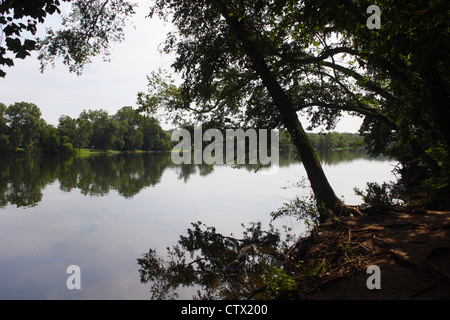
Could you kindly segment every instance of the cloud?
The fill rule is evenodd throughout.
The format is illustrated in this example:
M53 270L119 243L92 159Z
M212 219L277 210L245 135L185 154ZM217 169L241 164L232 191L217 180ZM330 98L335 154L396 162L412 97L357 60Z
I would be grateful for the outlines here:
M62 114L76 117L85 109L103 109L113 113L124 106L135 105L137 93L146 89L147 82L146 75L160 68L169 68L171 64L170 57L163 56L158 52L158 47L164 40L170 26L155 18L151 19L147 17L149 5L141 2L133 21L133 26L128 27L125 34L125 41L112 47L111 62L104 62L102 57L95 58L93 63L87 66L81 77L69 72L68 68L59 60L54 68L48 67L42 75L39 70L40 65L36 53L24 60L16 59L15 66L6 70L6 78L0 80L0 101L8 105L18 101L25 101L34 103L41 109L44 119L49 123L57 125L59 118ZM56 26L59 17L51 17L41 30L46 26Z
M147 75L160 68L169 70L174 57L159 54L158 48L165 39L171 28L170 24L160 20L156 17L151 19L147 17L150 5L149 1L140 0L138 8L135 15L132 19L133 26L129 26L125 33L125 41L112 47L111 62L104 62L101 57L95 58L93 63L87 66L81 76L70 73L67 67L59 60L55 68L48 67L42 75L39 70L40 65L36 53L24 60L16 59L15 66L6 70L7 74L5 79L0 78L0 102L8 105L18 101L23 101L35 103L41 109L43 118L49 123L57 126L60 115L67 115L76 118L84 109L104 109L112 114L124 106L136 106L137 92L147 90ZM360 127L362 120L356 117L345 116L338 124L336 131L347 132L356 132ZM44 31L46 26L57 26L60 21L59 16L51 16L40 30ZM61 12L68 13L69 7L67 3ZM306 123L302 118L302 123Z

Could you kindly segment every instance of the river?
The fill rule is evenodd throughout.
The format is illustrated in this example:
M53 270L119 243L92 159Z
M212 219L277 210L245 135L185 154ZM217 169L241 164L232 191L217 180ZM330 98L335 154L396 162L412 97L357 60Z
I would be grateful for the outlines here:
M244 230L242 226L258 221L265 229L272 223L276 229L288 225L294 234L301 235L305 230L305 225L293 218L281 218L272 222L270 214L298 194L309 195L309 189L290 187L306 176L302 164L292 156L281 156L279 169L268 175L269 167L256 170L256 166L206 165L173 165L169 153L100 155L86 157L36 156L0 156L0 299L150 299L151 282L141 282L137 260L152 249L163 257L167 247L173 247L192 225L200 221L202 225L214 227L215 232L232 237L242 237ZM367 182L395 181L392 171L397 161L382 158L372 159L360 151L346 150L319 154L324 170L335 192L348 204L359 204L362 200L352 191L355 187L364 189ZM179 299L191 299L193 289L183 288L178 293ZM68 270L68 266L78 266L78 273ZM70 288L70 284L78 283L81 288Z

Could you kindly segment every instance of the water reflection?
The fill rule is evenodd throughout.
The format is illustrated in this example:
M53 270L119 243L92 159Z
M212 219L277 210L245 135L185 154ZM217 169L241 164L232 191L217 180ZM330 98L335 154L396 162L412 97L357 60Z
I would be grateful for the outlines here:
M293 155L280 155L280 171L271 177L254 173L258 166L242 166L234 171L231 166L211 165L173 165L169 154L126 154L65 157L29 155L12 156L0 155L0 244L0 298L43 299L66 298L100 299L167 298L175 297L190 298L198 292L196 298L238 299L251 297L263 299L274 295L279 286L267 287L275 278L289 280L280 272L281 254L288 241L285 233L268 228L270 213L291 197L297 194L297 190L286 190L281 188L302 177L304 171ZM352 191L355 186L361 187L374 178L385 180L384 172L389 172L390 162L376 163L368 160L363 153L345 151L322 157L327 174L337 191ZM66 267L74 263L83 269L82 290L75 292L66 289ZM257 224L244 227L245 233L239 227L242 221L249 225L249 221L260 221L263 227ZM272 222L281 230L285 220ZM297 236L300 232L296 225L291 225Z
M1 164L0 174L2 178L0 184L0 206L11 204L20 207L27 207L34 206L42 200L42 190L48 185L56 181L60 183L60 190L68 192L78 188L83 195L91 195L102 196L107 195L111 190L115 190L126 199L132 197L146 187L158 184L163 171L170 163L170 157L152 154L140 156L123 155L111 156L96 156L85 158L71 156L67 157L53 156L35 156L31 155L25 156L1 157Z
M78 188L83 195L96 196L105 196L115 189L122 197L131 198L139 193L145 188L157 185L166 169L173 168L177 171L178 179L187 182L192 175L197 174L205 177L214 171L214 165L173 165L171 160L170 153L147 153L145 154L133 154L101 155L85 157L73 156L42 156L36 155L0 156L0 207L4 207L9 204L19 207L31 207L37 205L42 199L42 190L48 185L58 181L62 191L68 192ZM349 150L319 154L321 159L326 164L338 163L367 157L363 151ZM280 167L285 167L298 162L294 154L280 154ZM257 165L242 165L237 168L253 171L260 169Z
M283 262L283 251L287 248L292 236L287 233L283 233L284 240L281 240L280 231L274 230L272 225L269 231L263 231L260 223L251 223L250 227L246 227L242 239L238 239L217 233L215 227L209 227L198 222L192 224L192 228L188 228L187 235L182 235L177 245L167 249L167 258L161 258L158 252L152 249L137 259L138 263L141 283L151 283L150 289L153 299L173 299L178 297L177 288L184 287L199 288L193 298L198 299L223 299L227 300L246 299L267 299L280 294L281 287L275 290L269 286L278 275Z

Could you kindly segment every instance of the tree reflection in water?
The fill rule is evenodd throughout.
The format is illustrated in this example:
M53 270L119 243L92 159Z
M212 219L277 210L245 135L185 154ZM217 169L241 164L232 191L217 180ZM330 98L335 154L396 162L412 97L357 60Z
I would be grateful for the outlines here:
M107 196L113 189L125 198L132 198L147 187L159 184L163 173L168 168L176 170L179 179L186 183L192 175L206 176L214 172L214 165L204 164L192 165L188 164L178 165L173 164L169 153L146 153L136 154L99 155L84 157L68 155L64 156L23 154L19 155L8 155L0 154L0 208L10 205L14 205L18 207L33 207L43 200L42 190L48 185L59 181L61 191L68 192L78 188L83 195L96 196ZM353 150L346 150L342 151L320 154L322 161L327 164L353 160L367 157L363 151ZM298 162L293 154L280 154L280 167L287 167ZM262 168L258 165L252 165L248 164L237 166L252 173Z
M155 250L150 250L138 259L141 282L150 284L153 299L168 299L177 297L177 290L181 287L191 287L193 294L198 289L195 297L201 299L237 299L252 298L267 299L278 295L284 290L290 290L291 278L282 272L283 253L287 248L291 237L288 232L281 237L281 233L270 226L269 230L263 231L260 224L254 223L245 228L241 239L225 236L216 232L216 229L198 222L192 224L187 235L181 236L178 244L168 249L167 256L163 258ZM179 180L186 182L194 174L205 176L214 172L214 165L174 165L171 160L170 153L150 153L144 154L101 155L88 157L68 156L21 155L14 156L0 155L0 209L12 204L18 207L32 207L42 201L43 189L50 184L59 183L60 190L67 192L77 189L84 195L95 196L106 196L113 190L125 198L132 198L147 187L159 184L164 171L169 168L175 171ZM323 162L335 164L360 158L367 158L363 152L355 151L345 151L321 156ZM280 156L280 167L286 167L297 162L293 155ZM241 169L254 172L260 167L253 165L242 165Z
M67 193L77 188L82 195L97 196L107 196L113 189L125 198L132 198L147 187L159 184L163 173L168 167L174 167L171 160L170 153L149 153L143 154L98 155L83 157L68 155L64 156L46 155L0 155L0 208L9 205L14 205L18 207L33 207L42 201L42 190L48 185L59 181L59 189ZM186 180L192 172L182 166L178 166L179 178Z
M216 299L231 300L252 298L257 299L268 299L288 288L275 287L270 285L280 276L279 272L284 262L283 252L288 248L292 240L288 227L282 233L271 225L267 231L262 230L261 223L251 223L250 227L243 226L243 237L239 239L223 235L216 232L216 228L207 226L200 222L192 223L192 228L188 229L187 235L181 235L178 243L171 248L167 248L167 254L165 258L160 257L156 251L152 249L137 259L141 283L150 283L152 299L174 299L178 297L177 289L184 287L192 287L194 299Z

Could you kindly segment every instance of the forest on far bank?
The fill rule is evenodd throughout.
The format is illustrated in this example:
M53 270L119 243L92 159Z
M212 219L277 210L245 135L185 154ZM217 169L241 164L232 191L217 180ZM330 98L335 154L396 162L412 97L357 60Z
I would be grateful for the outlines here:
M163 130L157 119L143 115L136 110L129 106L121 108L113 115L104 110L83 110L76 119L66 115L61 115L57 126L47 123L41 116L41 110L35 104L26 102L17 102L7 107L5 104L0 103L0 152L41 152L50 154L71 153L78 149L85 148L101 150L133 151L137 150L146 151L170 151L176 142L171 141L171 130ZM350 149L363 146L362 139L358 133L343 133L337 132L315 133L309 132L308 136L314 148L320 150ZM280 130L279 151L288 152L295 150L292 140L286 130Z
M84 148L104 150L132 151L136 150L151 151L169 151L171 147L170 135L161 128L157 119L144 116L127 106L122 108L112 115L103 109L82 111L76 119L66 115L62 115L57 126L47 123L41 116L41 110L35 104L26 102L18 102L7 107L0 102L0 150L14 152L20 151L29 152L37 151L50 154L71 153L76 149Z

